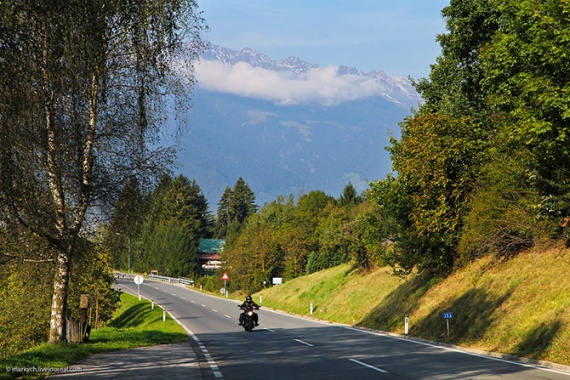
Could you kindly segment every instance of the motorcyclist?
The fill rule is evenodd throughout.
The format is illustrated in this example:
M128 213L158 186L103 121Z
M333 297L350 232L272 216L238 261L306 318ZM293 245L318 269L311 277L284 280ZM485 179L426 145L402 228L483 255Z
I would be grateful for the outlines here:
M247 307L252 307L255 309L259 309L259 305L258 305L253 301L251 296L247 294L245 301L241 304L239 306L241 309L242 307L244 311L240 314L239 321L239 325L243 325L243 322L245 318L245 311ZM258 314L254 312L253 316L253 320L255 324L255 326L258 326Z

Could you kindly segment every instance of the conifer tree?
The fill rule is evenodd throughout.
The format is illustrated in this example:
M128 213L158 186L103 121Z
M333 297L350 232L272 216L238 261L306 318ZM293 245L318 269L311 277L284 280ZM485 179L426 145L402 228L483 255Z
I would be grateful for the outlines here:
M228 206L229 209L230 221L235 221L242 224L248 216L253 214L256 212L255 195L243 178L239 177L234 186L232 192Z
M355 205L361 202L361 200L355 188L351 182L350 181L344 189L339 199L339 204L341 207L351 205Z
M226 236L230 222L229 205L230 199L232 195L232 189L228 186L224 191L218 203L218 207L216 217L216 227L215 236L218 238L223 238Z
M151 209L146 220L143 235L145 251L145 259L141 270L157 269L161 272L171 276L180 276L191 275L196 269L196 255L198 251L199 239L208 236L210 218L208 210L208 204L198 185L195 180L190 181L184 175L180 175L173 180L169 180L166 176L153 196Z

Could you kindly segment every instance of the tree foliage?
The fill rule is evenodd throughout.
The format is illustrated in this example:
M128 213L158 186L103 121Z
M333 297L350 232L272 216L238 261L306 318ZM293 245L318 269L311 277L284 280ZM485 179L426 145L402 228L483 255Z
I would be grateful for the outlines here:
M226 241L223 257L225 265L223 270L231 273L231 286L235 289L240 289L250 292L260 290L264 283L271 283L273 277L280 277L287 280L353 260L358 268L371 268L383 262L383 256L380 249L382 237L377 232L375 225L378 221L373 211L377 207L369 202L363 202L357 205L353 202L348 202L343 206L337 205L335 199L320 191L313 191L300 198L296 205L292 196L287 197L279 196L275 201L267 203L257 212L249 216L241 228L232 239Z
M570 116L570 102L567 94L570 89L570 68L568 39L570 35L570 24L568 20L569 3L551 0L519 2L503 0L493 2L501 12L501 29L482 53L482 65L485 75L483 84L489 94L489 103L495 112L502 115L501 136L516 149L528 149L533 157L527 169L536 173L535 185L545 202L538 207L560 221L570 213L570 130L568 123Z
M211 236L212 222L208 209L208 203L195 180L191 181L182 175L178 175L174 180L165 175L151 197L151 206L143 224L141 235L135 240L140 241L141 249L140 259L135 256L134 266L140 271L147 272L154 269L169 276L193 276L197 273L196 259L200 238L207 238Z
M437 37L442 47L442 55L433 66L429 78L415 83L426 101L414 115L402 123L402 136L399 141L393 140L390 149L395 170L398 174L389 187L377 185L375 197L382 209L395 209L396 220L391 229L397 235L396 248L391 257L392 264L407 271L415 267L445 272L451 270L455 264L489 252L507 257L544 239L559 236L569 211L568 161L567 98L565 92L568 85L566 43L570 27L565 17L570 9L566 3L557 1L471 0L451 2L442 12L447 24L448 32ZM399 190L401 194L395 197L390 188Z
M231 237L236 233L238 233L241 226L248 217L256 212L257 208L255 201L255 195L243 178L240 176L232 188L227 187L222 195L218 205L216 220L216 235L218 238Z
M473 192L470 199L470 210L464 221L465 226L458 245L460 263L466 263L485 254L493 254L499 257L507 258L534 245L535 240L539 240L543 237L548 235L548 221L536 217L535 205L540 202L539 194L524 164L529 153L520 152L512 156L500 155L491 161L481 170L478 180L477 187Z
M415 116L402 123L402 138L398 141L392 140L391 151L394 169L399 173L400 190L407 199L407 214L403 215L407 227L405 235L399 240L403 250L402 255L410 254L414 258L410 260L400 260L404 270L411 270L416 264L421 268L430 268L444 272L452 268L458 236L461 231L462 219L467 211L468 194L471 190L484 144L478 138L478 132L465 120L435 113Z
M203 26L193 1L161 1L113 2L94 0L76 2L47 0L40 2L0 2L0 115L0 133L5 149L0 157L1 207L9 224L32 232L43 239L49 249L27 252L37 259L40 255L57 263L53 283L50 342L55 343L65 340L65 319L72 259L79 254L79 236L89 230L88 223L116 198L119 183L133 175L145 177L160 171L172 161L168 150L156 149L161 125L165 94L175 94L182 102L186 100L193 81L192 63L201 44L199 36ZM174 62L186 67L174 73ZM186 45L185 61L177 60Z

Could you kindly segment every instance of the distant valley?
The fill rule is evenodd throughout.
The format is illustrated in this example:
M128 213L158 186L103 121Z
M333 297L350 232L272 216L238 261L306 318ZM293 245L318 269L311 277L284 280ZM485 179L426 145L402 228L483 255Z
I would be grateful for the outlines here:
M391 78L381 72L365 73L349 68L320 68L296 58L278 62L249 49L239 52L214 46L204 56L198 67L198 82L193 95L193 107L184 117L187 123L186 132L179 140L179 166L177 172L196 180L214 211L226 186L232 186L241 175L256 195L258 205L274 200L279 195L292 195L296 197L313 190L320 190L337 198L349 181L360 191L366 190L368 181L382 178L392 170L389 155L385 148L389 143L389 134L399 135L398 123L411 113L411 107L417 105L420 99L411 86L401 78ZM253 82L257 83L253 90L246 88ZM362 95L360 87L367 87ZM331 89L327 93L320 88Z

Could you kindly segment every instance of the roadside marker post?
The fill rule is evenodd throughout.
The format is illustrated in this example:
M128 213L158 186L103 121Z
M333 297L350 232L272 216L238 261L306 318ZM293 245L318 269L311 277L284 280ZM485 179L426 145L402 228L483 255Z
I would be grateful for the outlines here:
M409 331L409 317L406 313L405 318L405 335L408 335Z
M142 284L144 280L143 276L139 275L137 275L134 277L134 281L136 285L137 283L138 291L138 299L140 302L141 298L140 289L140 285Z
M224 272L222 278L223 281L224 279L224 289L226 298L228 297L228 293L229 293L227 289L227 281L230 279L228 274L226 273L228 272Z
M447 335L449 338L450 334L450 326L449 321L452 317L452 312L447 312L442 314L443 319L447 320L446 321L447 331Z

